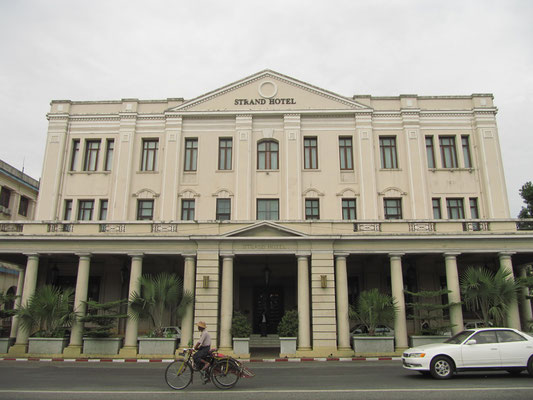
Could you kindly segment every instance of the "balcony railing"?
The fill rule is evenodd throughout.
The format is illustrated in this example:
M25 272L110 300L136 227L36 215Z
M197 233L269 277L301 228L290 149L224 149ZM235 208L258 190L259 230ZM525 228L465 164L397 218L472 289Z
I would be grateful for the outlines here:
M23 224L17 223L4 223L0 224L0 232L19 232L17 233L23 232Z

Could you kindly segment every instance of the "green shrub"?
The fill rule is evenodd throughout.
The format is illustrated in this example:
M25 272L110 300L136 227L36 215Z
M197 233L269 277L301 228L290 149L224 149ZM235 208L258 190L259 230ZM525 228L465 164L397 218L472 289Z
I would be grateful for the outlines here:
M397 307L394 299L392 296L380 292L376 289L373 289L361 292L355 308L350 308L350 319L358 320L367 328L369 336L374 336L376 333L376 327L381 324L386 325L394 322L397 311Z
M278 326L278 333L280 337L298 337L298 314L297 310L290 310L285 313L280 322Z
M231 333L233 337L238 338L246 338L250 336L252 331L251 325L246 316L239 312L235 312L233 316L232 322Z
M96 325L96 327L84 327L84 335L88 337L97 338L105 338L111 336L111 331L115 326L116 322L118 319L127 317L127 314L120 314L119 311L121 305L126 303L128 299L124 299L116 301L101 303L94 301L87 301L87 311L85 316L79 319L85 323L92 323Z

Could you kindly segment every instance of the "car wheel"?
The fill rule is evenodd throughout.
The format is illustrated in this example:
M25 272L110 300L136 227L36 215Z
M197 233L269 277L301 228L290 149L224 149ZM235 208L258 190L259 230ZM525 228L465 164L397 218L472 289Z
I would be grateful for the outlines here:
M527 370L530 376L533 377L533 356L531 356L528 361L527 368Z
M454 369L454 365L452 361L449 357L443 356L436 356L432 361L430 367L430 372L433 378L438 379L450 379L453 375Z

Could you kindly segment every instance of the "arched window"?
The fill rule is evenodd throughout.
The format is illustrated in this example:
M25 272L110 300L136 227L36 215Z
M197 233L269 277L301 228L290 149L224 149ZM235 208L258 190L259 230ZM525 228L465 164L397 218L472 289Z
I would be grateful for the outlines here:
M266 140L258 143L257 152L257 170L269 170L278 169L278 164L279 156L278 158L279 150L279 146L277 141L271 140Z

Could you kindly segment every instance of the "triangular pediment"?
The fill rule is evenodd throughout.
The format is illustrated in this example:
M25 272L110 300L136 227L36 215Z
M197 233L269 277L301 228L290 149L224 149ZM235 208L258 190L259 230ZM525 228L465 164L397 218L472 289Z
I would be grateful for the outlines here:
M230 237L300 237L306 236L303 233L287 228L277 224L270 221L262 221L249 226L228 233L223 236Z
M167 111L185 113L226 112L240 113L244 112L265 111L263 112L284 110L295 112L314 111L332 111L371 110L366 106L356 102L351 99L286 76L270 70L265 70L258 73L188 101Z

